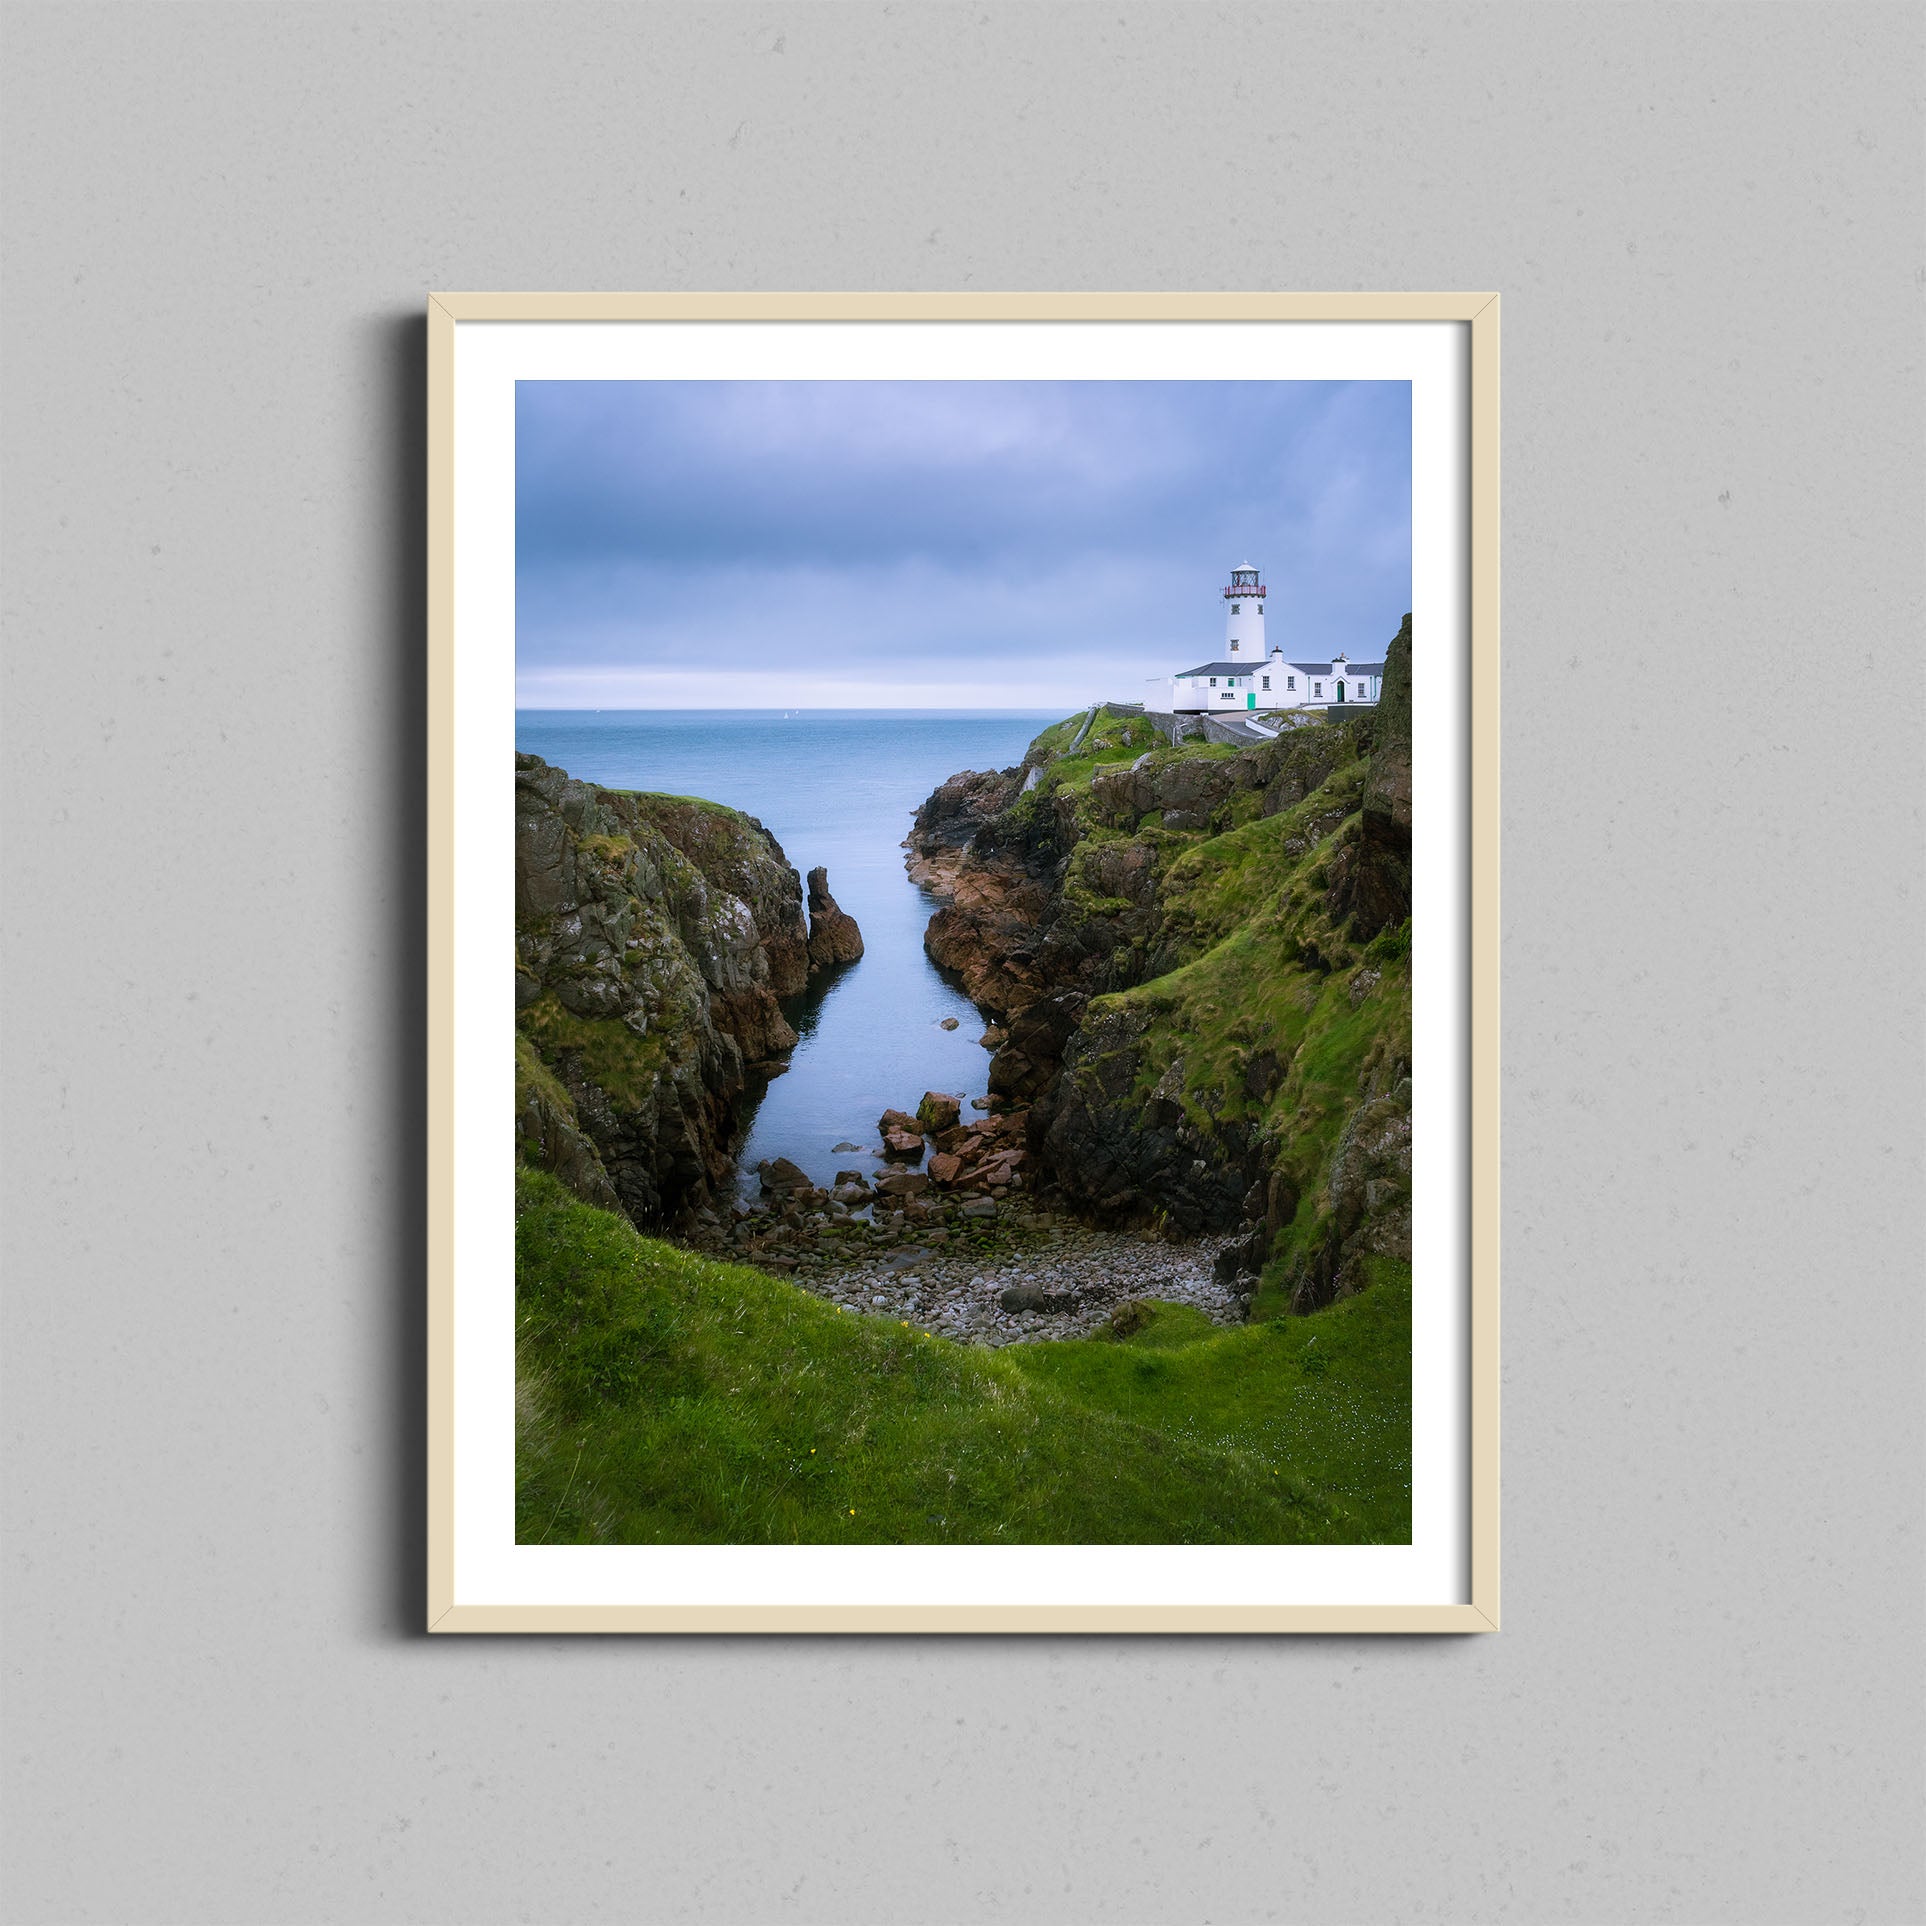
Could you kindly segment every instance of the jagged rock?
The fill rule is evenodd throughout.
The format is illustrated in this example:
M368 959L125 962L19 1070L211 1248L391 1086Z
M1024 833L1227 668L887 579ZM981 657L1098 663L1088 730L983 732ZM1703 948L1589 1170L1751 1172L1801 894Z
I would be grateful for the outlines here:
M916 1116L898 1109L888 1109L883 1112L878 1124L879 1132L886 1137L892 1132L919 1134L921 1126Z
M962 1168L962 1159L952 1152L944 1151L931 1157L928 1167L929 1178L936 1184L946 1186L953 1184L957 1179Z
M810 871L808 877L808 903L809 931L807 943L808 966L811 975L859 960L864 952L863 940L856 921L838 905L828 888L826 867L818 866Z
M917 1161L922 1158L925 1148L925 1140L919 1131L892 1130L884 1133L883 1146L885 1156L892 1160Z
M516 1111L517 1155L522 1162L554 1172L567 1186L586 1201L601 1208L619 1212L621 1205L593 1142L581 1131L572 1100L558 1080L542 1065L527 1038L517 1034Z
M1237 790L1257 787L1262 777L1258 762L1241 757L1224 760L1188 758L1147 761L1142 758L1130 766L1099 769L1091 780L1092 810L1110 827L1129 828L1147 814L1159 814L1166 829L1200 829L1206 827L1215 811Z
M1266 1229L1273 1237L1294 1222L1300 1199L1299 1188L1289 1172L1279 1169L1270 1174L1265 1187L1264 1221Z
M796 1040L777 999L802 983L801 884L775 840L752 818L715 805L602 790L532 756L517 756L515 790L517 1031L574 1113L574 1130L594 1151L616 1202L639 1226L654 1227L694 1215L731 1177L729 1149L752 1075L769 1074ZM596 1186L564 1136L533 1124L518 1130L518 1154Z
M781 1194L808 1190L811 1186L807 1174L786 1157L760 1162L757 1169L763 1191Z
M1024 1102L1046 1090L1056 1079L1066 1043L1077 1028L1087 998L1071 990L1037 1001L1017 1013L1011 1020L1007 1040L992 1060L989 1079L992 1094L1009 1102Z
M1216 1281L1228 1285L1240 1277L1255 1277L1261 1269L1268 1251L1268 1236L1261 1223L1221 1250L1214 1261L1213 1272Z
M807 937L800 880L775 839L756 818L701 800L641 794L628 798L640 819L648 822L692 862L711 887L728 893L743 905L767 964L769 988L778 999L793 996L805 988L808 975Z
M890 1197L900 1198L912 1196L926 1189L931 1181L927 1174L916 1172L894 1172L878 1178L875 1187L877 1192Z
M940 785L918 810L909 842L911 852L907 865L912 879L941 898L948 895L963 852L980 827L1006 809L1019 793L1023 774L1014 769L998 772L961 772Z
M958 1096L927 1090L921 1098L916 1115L918 1124L925 1135L935 1138L958 1125L962 1099Z
M1359 938L1366 938L1409 917L1411 906L1411 844L1412 824L1410 615L1387 649L1373 750L1356 823L1331 859L1328 889L1333 917L1347 919Z

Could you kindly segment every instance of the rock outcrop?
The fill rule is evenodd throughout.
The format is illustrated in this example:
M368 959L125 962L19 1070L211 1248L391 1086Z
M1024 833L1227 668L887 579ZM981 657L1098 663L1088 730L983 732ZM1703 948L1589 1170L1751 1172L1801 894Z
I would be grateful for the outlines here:
M907 866L912 880L944 898L962 853L979 830L1018 797L1025 773L1021 768L995 772L963 772L948 779L919 807L907 845L911 852Z
M807 947L808 967L812 975L859 960L864 952L863 938L855 919L840 907L829 890L826 867L813 868L808 874L808 907L809 931Z
M775 1069L797 1039L779 1004L808 981L808 947L800 880L773 837L752 818L710 803L602 790L532 756L516 756L517 1153L556 1172L589 1202L617 1206L644 1228L676 1224L702 1208L728 1175L741 1102L755 1074Z
M1104 716L1070 760L1070 722L1040 736L1020 770L953 777L917 813L909 865L940 897L926 949L1001 1026L989 1087L1003 1107L1026 1107L1033 1182L1092 1221L1234 1234L1221 1262L1230 1278L1249 1277L1266 1309L1315 1309L1368 1283L1373 1257L1409 1261L1410 618L1388 649L1383 702L1361 715L1294 728L1259 746L1167 745L1143 722ZM930 1173L945 1182L948 1151L940 1142Z

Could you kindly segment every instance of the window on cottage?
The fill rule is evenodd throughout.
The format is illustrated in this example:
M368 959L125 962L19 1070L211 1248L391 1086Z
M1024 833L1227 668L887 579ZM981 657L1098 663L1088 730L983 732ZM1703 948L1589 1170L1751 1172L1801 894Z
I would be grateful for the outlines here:
M1214 688L1217 686L1217 678L1213 676L1214 677L1209 678L1209 685Z
M1321 696L1322 692L1322 687L1321 682L1314 682L1313 687L1313 694Z
M1295 691L1295 676L1286 676L1286 690Z
M1271 678L1267 675L1262 678L1262 688L1268 691L1271 687Z

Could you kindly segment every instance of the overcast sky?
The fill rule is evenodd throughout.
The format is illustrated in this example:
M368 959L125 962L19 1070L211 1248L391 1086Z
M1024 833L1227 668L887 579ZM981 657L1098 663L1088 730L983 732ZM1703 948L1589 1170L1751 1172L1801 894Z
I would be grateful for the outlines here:
M1246 558L1264 571L1268 637L1294 655L1377 657L1410 605L1410 416L1408 383L1062 382L520 382L517 403L517 698L521 707L723 707L743 700L728 672L754 672L756 707L1073 708L1098 697L1139 700L1144 681L1220 655L1226 571Z

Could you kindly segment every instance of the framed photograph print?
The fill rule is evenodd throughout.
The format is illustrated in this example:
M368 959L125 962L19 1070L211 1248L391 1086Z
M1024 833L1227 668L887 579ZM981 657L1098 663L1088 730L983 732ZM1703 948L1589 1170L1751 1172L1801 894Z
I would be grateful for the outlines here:
M447 295L429 301L429 1626L436 1631L1483 1631L1497 1628L1497 298L1492 295Z

